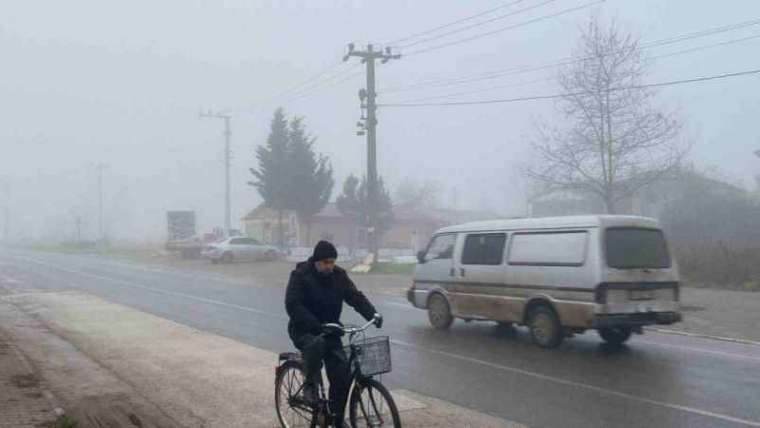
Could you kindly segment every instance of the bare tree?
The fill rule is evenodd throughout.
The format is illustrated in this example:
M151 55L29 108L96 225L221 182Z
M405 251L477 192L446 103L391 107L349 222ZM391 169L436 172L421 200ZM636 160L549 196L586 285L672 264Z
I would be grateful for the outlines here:
M423 181L419 181L407 176L396 189L395 200L402 204L412 204L419 209L430 210L438 208L440 202L441 186L439 182L429 179Z
M676 169L687 150L678 142L681 126L674 114L662 112L653 106L654 89L641 87L647 64L641 53L637 39L623 32L613 23L606 28L594 18L583 31L574 56L579 59L570 63L558 73L558 82L564 92L558 107L567 124L561 128L544 123L538 126L537 134L533 144L540 160L537 166L528 168L527 175L543 187L594 195L601 198L608 213L615 213L616 205L621 199L632 196L643 187L662 178Z

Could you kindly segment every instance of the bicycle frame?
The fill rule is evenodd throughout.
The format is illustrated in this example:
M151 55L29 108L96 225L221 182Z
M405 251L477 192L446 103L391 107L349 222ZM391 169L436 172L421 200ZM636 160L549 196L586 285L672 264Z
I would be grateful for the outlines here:
M348 345L349 349L348 363L351 370L349 388L342 406L345 409L354 390L357 383L373 377L361 374L361 364L354 364L354 362L360 354L357 345L354 344L354 339L358 334L363 332L369 328L375 321L374 319L361 326L357 327L344 327L338 324L327 324L327 326L340 330L349 335ZM324 390L324 380L320 372L319 399L315 406L304 404L303 407L299 406L302 410L314 413L321 412L328 418L327 423L330 424L334 422L334 415L329 408L329 400ZM294 396L299 396L305 386L302 384L295 393ZM319 336L325 336L324 332Z

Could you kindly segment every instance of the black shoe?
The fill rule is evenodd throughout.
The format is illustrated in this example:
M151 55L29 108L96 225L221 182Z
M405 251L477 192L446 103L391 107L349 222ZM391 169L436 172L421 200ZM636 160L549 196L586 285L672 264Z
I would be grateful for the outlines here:
M307 382L304 386L302 393L303 398L306 403L310 405L313 405L317 403L319 398L317 385L312 384Z

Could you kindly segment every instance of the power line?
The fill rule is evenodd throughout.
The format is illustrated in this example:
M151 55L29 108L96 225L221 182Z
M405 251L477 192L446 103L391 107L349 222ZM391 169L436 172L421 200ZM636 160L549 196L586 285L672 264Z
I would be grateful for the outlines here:
M509 30L525 26L581 10L604 2L606 0L596 0L579 6L567 9L554 13L542 16L526 21L486 32L480 33L475 35L445 43L405 53L405 56L420 54L460 44Z
M286 103L305 98L314 95L319 90L333 87L353 79L363 74L363 71L353 71L362 65L360 64L353 64L352 66L308 88L287 98L284 102Z
M430 29L415 33L409 35L392 41L385 44L394 45L422 36L453 26L457 24L481 17L501 9L507 8L525 1L526 0L517 0L512 2L489 9L479 13L444 24Z
M321 78L333 70L341 66L343 62L339 60L332 63L317 73L311 76L305 80L283 91L279 94L272 98L275 99L284 96L292 92L301 90L305 86Z
M385 93L403 92L405 91L426 89L430 87L445 87L498 78L506 76L520 74L563 66L592 59L592 57L576 57L570 56L554 62L536 66L528 66L512 67L505 69L496 70L472 77L463 77L451 79L442 79L423 81L414 84L394 87L384 90ZM738 23L722 26L685 34L674 36L641 44L641 49L648 49L654 47L658 47L735 30L760 24L760 19L754 19ZM427 86L420 86L427 84Z
M716 47L724 46L737 43L760 38L760 34L756 34L749 36L725 41L711 44L694 47L655 56L654 56L649 59L658 59L670 57L704 50Z
M514 102L540 100L555 99L572 96L585 95L591 93L587 91L582 92L574 92L546 95L523 97L470 101L460 101L429 103L398 103L380 104L379 107L415 107L438 106L459 106L489 104L510 103ZM701 82L720 79L724 79L760 73L760 69L754 69L738 72L687 79L621 87L610 88L608 91L613 92L627 90L643 89Z
M271 100L281 99L285 98L287 99L299 96L343 76L349 69L341 62L341 63L324 69L323 71L314 75L309 79L274 97Z
M510 17L535 9L539 8L553 2L558 0L546 0L541 3L505 14L501 15L482 21L460 28L456 29L431 37L400 45L399 48L405 48L414 46L432 41L475 28L500 20Z
M514 83L506 85L492 86L492 87L468 91L464 91L414 99L402 102L407 103L412 103L434 99L449 98L462 95L468 95L500 89L515 87L521 87L536 83L545 82L554 80L553 78L547 77L526 82ZM650 59L659 59L671 57L704 50L716 47L724 46L737 43L760 38L760 34L756 34L750 36L696 47L685 49L651 57Z
M496 89L500 89L526 86L537 83L553 81L555 79L551 77L546 77L538 79L532 80L525 82L512 83L510 84L493 86L470 91L463 91L438 95L418 98L402 101L405 103L409 102L411 103L431 100L436 99L449 98L462 95L469 95L479 93L492 91Z
M675 43L682 41L716 34L748 27L760 24L760 19L750 19L752 20L743 21L738 23L725 25L723 26L710 28L693 32L675 36L650 42L643 43L641 47L646 48Z

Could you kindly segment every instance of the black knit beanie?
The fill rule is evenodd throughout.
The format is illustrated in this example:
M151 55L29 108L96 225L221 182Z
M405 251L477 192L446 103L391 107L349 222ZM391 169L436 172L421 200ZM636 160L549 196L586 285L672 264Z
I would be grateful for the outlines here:
M337 251L333 244L327 241L322 240L317 243L314 249L312 259L314 262L321 261L327 259L337 259L338 256Z

